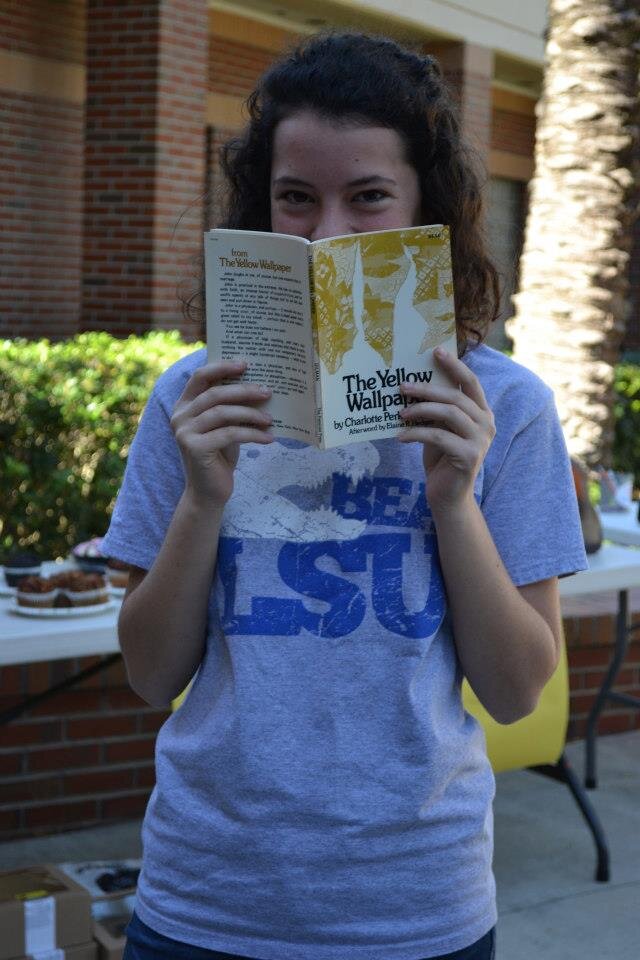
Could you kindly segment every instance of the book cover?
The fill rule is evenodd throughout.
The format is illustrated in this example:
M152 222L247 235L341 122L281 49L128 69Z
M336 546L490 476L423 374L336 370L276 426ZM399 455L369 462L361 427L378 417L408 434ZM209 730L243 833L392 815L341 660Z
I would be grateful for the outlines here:
M325 446L380 436L393 436L405 427L398 413L407 402L399 390L401 382L438 383L445 379L433 360L433 349L440 344L455 354L457 350L449 228L438 225L364 234L319 241L310 245L313 261L314 329L320 384L319 418Z
M449 234L447 226L431 225L338 237L313 242L286 235L245 231L212 230L205 235L205 269L207 296L207 336L209 359L245 359L249 363L245 378L268 385L274 393L267 406L274 419L273 430L278 435L300 439L326 449L341 444L396 435L405 426L398 413L407 400L399 390L401 382L438 383L445 379L433 361L433 349L440 344L453 353L457 349Z

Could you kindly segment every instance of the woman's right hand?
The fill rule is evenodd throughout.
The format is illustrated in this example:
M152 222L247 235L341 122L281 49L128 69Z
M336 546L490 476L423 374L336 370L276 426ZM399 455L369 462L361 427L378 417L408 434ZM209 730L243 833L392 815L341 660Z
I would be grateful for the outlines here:
M222 382L243 375L247 363L234 361L207 364L197 369L189 380L173 411L171 426L180 450L186 477L186 489L196 501L222 508L231 495L233 488L233 474L238 458L240 444L250 442L265 444L272 442L274 438L269 432L272 421L271 416L259 408L271 396L271 390L256 384Z

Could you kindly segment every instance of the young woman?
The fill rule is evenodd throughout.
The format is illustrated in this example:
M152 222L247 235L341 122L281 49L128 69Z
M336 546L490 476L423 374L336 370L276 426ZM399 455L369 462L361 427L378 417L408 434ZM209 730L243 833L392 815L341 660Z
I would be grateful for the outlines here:
M493 717L507 724L530 712L557 662L561 632L556 578L582 568L585 561L570 469L551 393L534 375L480 343L496 310L495 272L484 252L480 224L480 189L436 62L385 39L346 33L315 37L270 69L250 99L250 122L243 136L225 148L224 165L231 188L225 226L298 234L310 239L426 223L448 223L452 231L459 356L438 355L452 387L403 386L416 401L404 412L406 428L398 439L359 443L326 452L274 437L264 407L266 392L241 363L207 363L203 350L183 359L159 378L139 427L104 549L132 566L120 620L120 640L132 686L152 705L166 705L196 676L185 702L164 724L157 741L157 783L143 824L144 861L125 959L242 957L270 960L487 960L494 955L495 891L491 867L493 778L480 727L462 708L460 688L464 674Z

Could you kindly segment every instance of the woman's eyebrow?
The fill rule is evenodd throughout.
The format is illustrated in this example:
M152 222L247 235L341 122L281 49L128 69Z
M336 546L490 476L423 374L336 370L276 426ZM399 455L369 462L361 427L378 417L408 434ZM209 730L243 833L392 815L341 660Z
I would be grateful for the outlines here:
M394 179L373 174L373 175L359 178L348 183L349 187L365 186L374 182L379 183L386 183L394 186L396 182Z
M351 181L346 185L349 187L365 186L373 182L380 183L385 183L395 185L396 181L394 179L373 174L369 176L361 177ZM307 182L301 179L289 176L282 176L273 181L274 186L280 186L287 185L300 186L308 188L313 188L313 184Z
M296 178L288 176L281 176L273 181L274 186L289 185L301 186L309 188L312 188L313 185L303 180Z

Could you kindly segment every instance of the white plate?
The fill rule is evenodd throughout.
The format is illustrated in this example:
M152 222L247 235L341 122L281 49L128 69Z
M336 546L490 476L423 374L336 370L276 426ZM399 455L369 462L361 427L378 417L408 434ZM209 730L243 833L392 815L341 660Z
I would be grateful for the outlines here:
M118 607L120 605L114 600L109 600L103 603L80 607L58 608L47 608L27 607L18 605L17 600L14 599L9 606L10 611L23 616L41 618L45 619L50 618L61 618L94 615L109 611Z
M126 591L126 587L117 587L109 584L108 588L108 592L114 597L120 598L124 597Z

